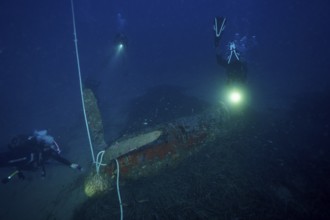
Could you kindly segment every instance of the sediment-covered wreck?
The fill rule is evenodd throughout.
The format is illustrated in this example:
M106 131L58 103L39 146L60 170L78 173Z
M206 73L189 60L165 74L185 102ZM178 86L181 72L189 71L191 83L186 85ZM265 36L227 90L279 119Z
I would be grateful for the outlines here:
M181 161L193 154L197 153L200 149L208 143L212 142L215 138L226 134L229 115L228 110L225 105L219 105L201 113L187 117L180 118L167 123L160 124L154 127L146 128L145 130L124 136L105 148L100 168L98 173L92 172L86 179L85 190L87 195L91 195L98 191L102 191L113 185L113 178L117 172L116 159L119 165L120 179L123 180L136 179L145 176L156 174L167 167L173 167L179 165ZM88 116L93 121L101 119L99 111L94 111L96 102L92 96L90 96L87 110ZM92 128L92 140L98 140L98 143L106 143L100 140L104 137L101 128ZM90 126L95 126L100 127L101 122L90 123Z

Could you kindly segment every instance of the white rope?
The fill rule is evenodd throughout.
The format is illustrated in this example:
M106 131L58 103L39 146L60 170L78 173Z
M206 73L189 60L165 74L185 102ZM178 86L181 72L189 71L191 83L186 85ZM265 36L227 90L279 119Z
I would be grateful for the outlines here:
M93 163L95 163L95 159L93 147L91 137L88 123L85 106L83 94L83 90L82 81L80 64L78 48L77 39L76 27L75 20L75 16L74 9L73 0L71 0L72 17L74 36L75 48L77 64L79 79L80 91L82 104L85 122L90 147Z
M87 131L90 148L93 161L96 165L96 170L98 174L100 166L104 165L106 164L102 164L102 162L105 151L100 151L97 155L97 160L95 160L93 147L90 134L86 112L83 94L82 84L81 75L80 65L78 49L77 38L74 9L73 0L71 0L72 17L74 34L74 38L76 54L77 63L79 79L80 90L82 103L84 115L85 122ZM123 210L121 197L120 192L119 181L120 169L119 164L117 159L115 159L117 168L117 191L119 202L120 208L120 212L121 216L120 219L123 220Z
M101 151L97 154L97 155L95 163L96 165L96 170L97 174L99 174L100 166L105 166L107 165L102 163L102 162L105 151L103 150Z
M120 208L120 211L121 215L120 219L123 220L123 210L121 197L120 193L119 182L119 175L120 169L119 164L117 159L115 159L117 168L117 191Z

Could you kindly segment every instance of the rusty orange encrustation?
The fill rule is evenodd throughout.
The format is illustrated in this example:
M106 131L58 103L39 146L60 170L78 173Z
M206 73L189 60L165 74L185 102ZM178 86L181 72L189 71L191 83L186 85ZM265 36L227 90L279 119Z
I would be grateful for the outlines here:
M201 147L214 139L215 135L221 134L225 127L224 125L228 115L225 109L221 109L217 108L216 110L204 112L205 113L195 116L182 118L173 122L158 126L154 130L160 131L159 133L159 137L151 142L133 149L126 150L127 152L120 153L116 158L118 160L120 167L120 176L124 179L133 179L154 174L169 166L174 167L181 161L194 153L198 152ZM104 172L111 176L115 173L116 167L113 158L112 158L103 169ZM113 150L110 154L116 154L114 148L120 148L120 141L109 148Z

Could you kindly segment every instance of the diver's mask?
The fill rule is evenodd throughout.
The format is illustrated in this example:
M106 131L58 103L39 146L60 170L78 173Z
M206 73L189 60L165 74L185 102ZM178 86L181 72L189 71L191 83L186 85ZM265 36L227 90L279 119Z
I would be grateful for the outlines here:
M239 62L240 58L239 60L239 54L236 50L236 46L234 42L230 42L229 45L230 55L229 53L227 60L229 65L232 60L233 54L234 56Z

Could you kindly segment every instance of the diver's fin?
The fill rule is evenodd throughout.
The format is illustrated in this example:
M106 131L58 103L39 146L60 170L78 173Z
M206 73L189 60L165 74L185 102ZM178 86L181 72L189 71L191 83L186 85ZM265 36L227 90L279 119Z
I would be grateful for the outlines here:
M225 28L226 18L221 16L216 16L214 20L214 24L215 38L215 47L218 47L220 42L220 38L222 33Z

